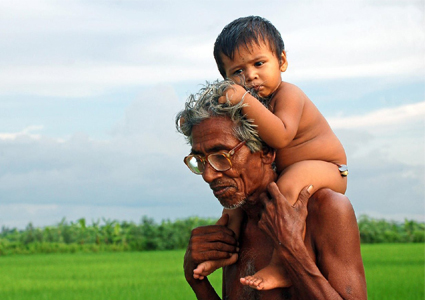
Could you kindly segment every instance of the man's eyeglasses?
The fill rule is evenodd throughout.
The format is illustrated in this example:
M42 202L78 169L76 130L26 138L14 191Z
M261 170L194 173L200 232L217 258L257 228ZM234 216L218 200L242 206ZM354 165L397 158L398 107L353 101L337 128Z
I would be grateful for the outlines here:
M229 170L232 166L231 158L247 141L242 141L232 149L227 152L220 152L209 154L204 157L199 155L191 154L185 157L184 160L185 163L192 172L198 175L203 174L207 161L216 171L223 172Z

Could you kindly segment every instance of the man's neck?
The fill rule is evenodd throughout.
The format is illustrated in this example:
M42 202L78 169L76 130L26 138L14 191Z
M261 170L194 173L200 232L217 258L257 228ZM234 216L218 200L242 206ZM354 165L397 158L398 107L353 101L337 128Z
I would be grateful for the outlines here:
M267 193L267 186L272 182L276 181L277 177L276 173L274 171L270 170L263 178L263 184L260 185L253 194L250 195L246 200L245 204L241 207L245 212L247 214L248 218L254 219L258 219L263 208L263 204L261 200L260 199L260 195L263 193Z

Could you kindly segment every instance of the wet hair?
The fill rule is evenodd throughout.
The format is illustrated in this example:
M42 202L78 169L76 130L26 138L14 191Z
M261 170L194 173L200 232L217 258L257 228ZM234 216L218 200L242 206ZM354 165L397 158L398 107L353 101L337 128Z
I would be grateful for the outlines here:
M250 16L245 17L239 18L226 25L215 41L214 48L214 56L218 68L221 75L226 79L226 74L224 68L224 64L221 55L225 55L231 59L233 59L235 51L239 49L242 46L249 50L249 46L265 43L281 62L281 54L284 49L284 43L279 32L271 22L259 16Z
M262 141L258 134L257 127L250 118L248 120L242 112L242 108L247 105L241 100L238 104L232 105L229 100L225 103L219 103L218 100L223 94L225 90L235 84L231 81L226 80L210 83L206 82L205 86L197 93L190 95L186 101L184 110L178 113L175 119L177 131L185 135L187 142L192 145L192 132L193 126L199 124L204 120L216 117L229 117L234 123L233 131L234 137L241 141L245 141L249 149L253 152L259 151L265 147L267 147Z

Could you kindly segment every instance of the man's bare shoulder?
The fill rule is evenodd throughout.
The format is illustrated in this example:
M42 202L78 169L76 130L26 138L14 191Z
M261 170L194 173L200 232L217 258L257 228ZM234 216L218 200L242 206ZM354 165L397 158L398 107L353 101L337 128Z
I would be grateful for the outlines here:
M340 193L334 191L328 188L322 188L312 195L309 201L308 207L309 213L314 211L314 213L319 213L323 216L327 214L342 213L347 212L351 213L353 210L351 203L347 196Z
M319 189L309 200L308 206L307 227L307 233L314 246L315 251L327 255L342 256L346 253L352 253L353 249L359 248L360 243L360 239L356 217L350 200L344 195L333 191L329 189Z
M346 228L349 227L357 226L357 223L353 207L349 199L344 195L336 192L330 189L325 188L318 191L309 199L308 208L308 218L307 222L316 229L316 234L321 235L323 234L327 236L334 234L337 234Z

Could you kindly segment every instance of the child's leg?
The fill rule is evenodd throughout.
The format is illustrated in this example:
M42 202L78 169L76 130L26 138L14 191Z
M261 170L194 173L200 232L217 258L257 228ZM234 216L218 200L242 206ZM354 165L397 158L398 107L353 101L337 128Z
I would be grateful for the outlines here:
M294 164L285 169L280 175L277 182L280 191L285 197L291 205L294 205L302 188L313 184L313 189L312 194L320 188L328 187L337 192L344 193L346 189L347 181L346 177L342 177L339 171L338 166L332 163L321 161L309 160L311 161L302 161ZM280 264L278 257L273 253L272 258L269 265L259 271L252 276L241 278L241 283L260 290L266 290L281 287L287 287L293 284L285 277L285 271Z
M295 203L301 190L308 185L313 185L313 193L319 189L326 187L340 193L345 193L347 185L347 178L342 176L341 175L337 165L332 163L316 160L307 160L305 161L301 161L286 168L279 176L277 183L279 189L291 205Z
M238 254L233 254L230 258L226 259L211 261L206 261L198 265L194 272L194 279L202 279L213 272L217 269L234 263L238 260ZM237 239L239 239L239 236L244 214L241 208L235 209L223 209L223 214L229 214L229 221L227 227L234 231Z

